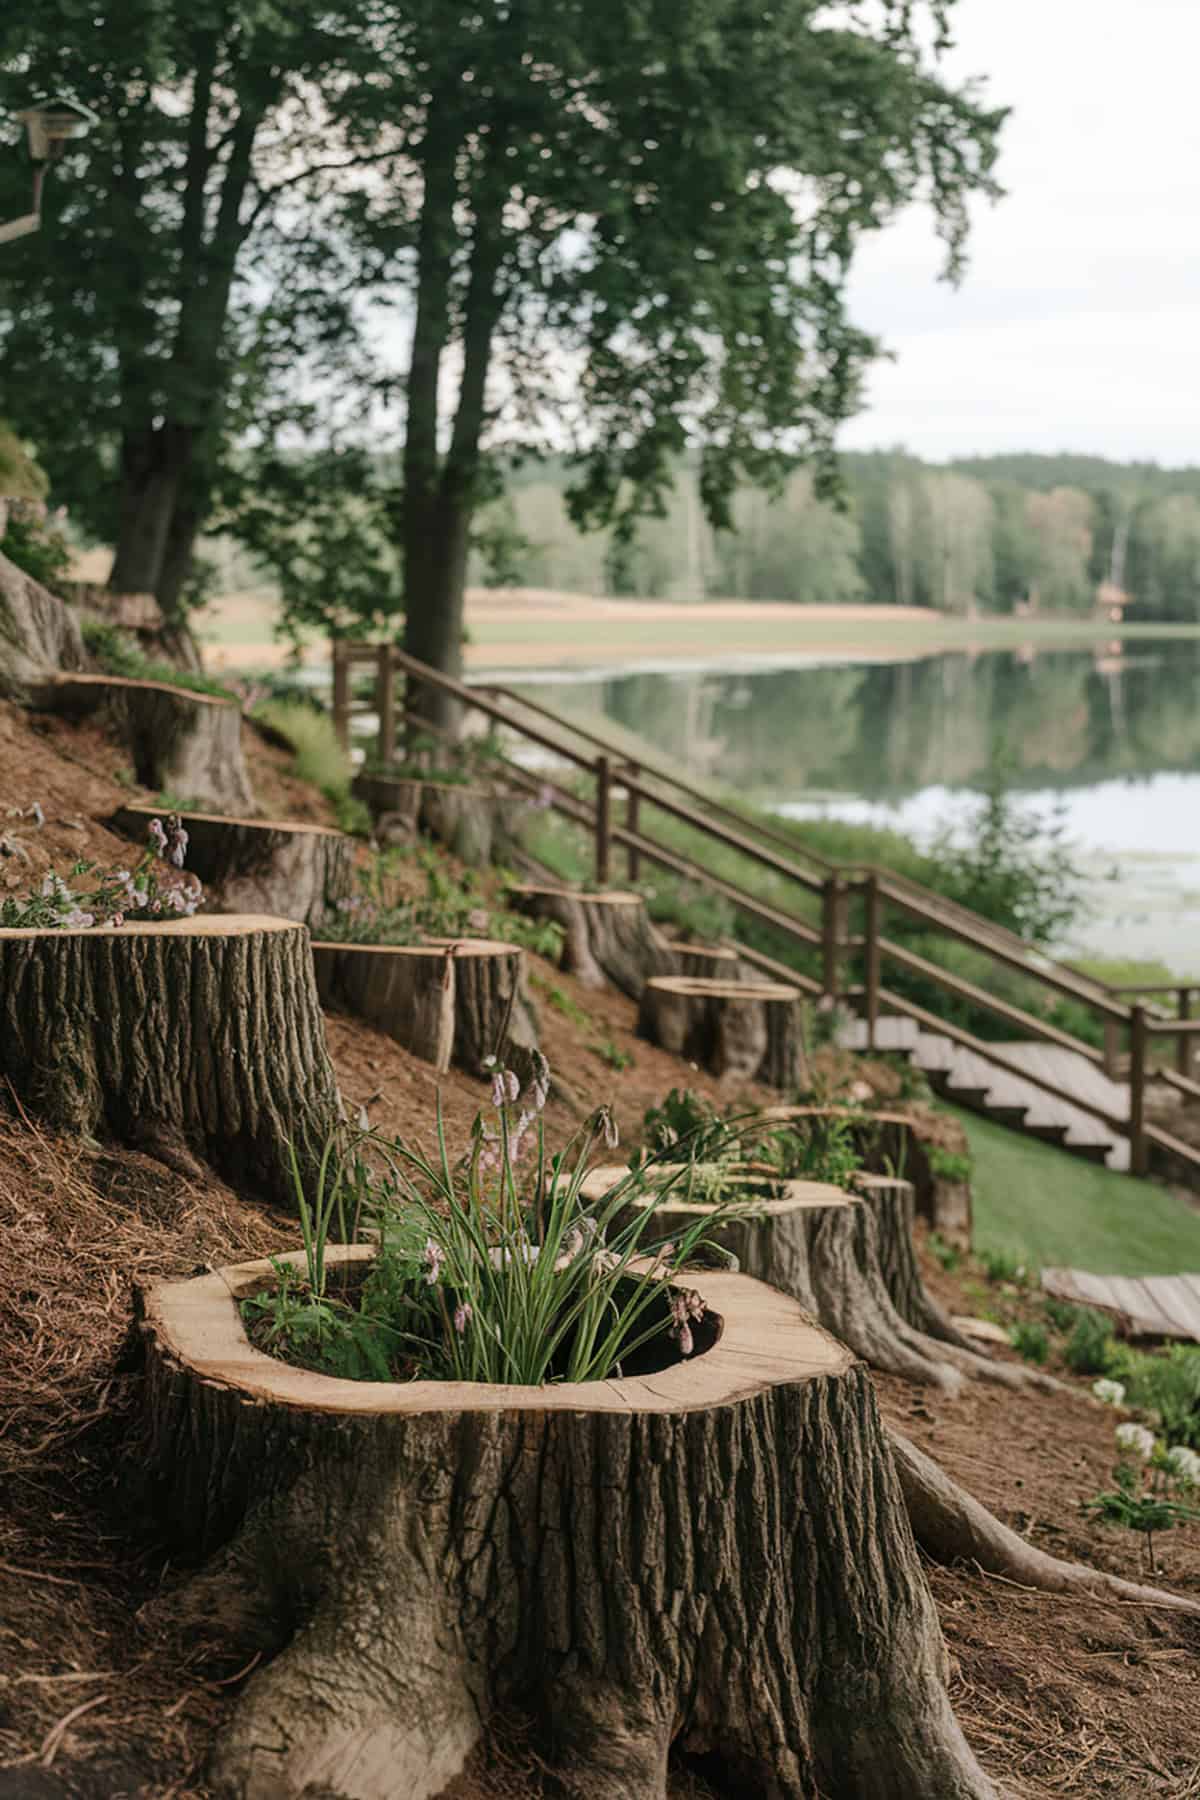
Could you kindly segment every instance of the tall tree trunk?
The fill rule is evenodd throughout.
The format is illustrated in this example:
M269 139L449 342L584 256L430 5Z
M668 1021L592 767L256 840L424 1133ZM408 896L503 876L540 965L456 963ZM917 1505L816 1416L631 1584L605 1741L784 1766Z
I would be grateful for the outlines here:
M190 433L177 425L168 422L126 434L122 447L121 492L117 540L109 587L116 593L157 593L166 548L181 482L191 459Z
M446 152L435 143L426 166L426 188L421 227L421 250L429 259L418 280L418 322L414 334L405 461L405 541L406 647L409 653L454 678L461 675L464 595L471 521L479 495L480 445L485 416L486 383L499 307L498 281L503 245L498 223L504 188L502 143L492 142L474 200L474 228L463 334L463 370L450 447L440 468L437 453L437 372L447 337L454 173L452 146L448 171L439 160ZM431 686L410 686L408 709L443 730L456 731L461 709L451 697ZM423 300L426 313L418 357Z

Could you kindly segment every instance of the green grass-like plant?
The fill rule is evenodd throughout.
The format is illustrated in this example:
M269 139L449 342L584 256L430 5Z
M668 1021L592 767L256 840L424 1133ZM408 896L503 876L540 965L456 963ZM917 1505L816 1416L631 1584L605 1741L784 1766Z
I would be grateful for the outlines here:
M1014 1349L1027 1361L1040 1365L1047 1361L1049 1353L1049 1337L1044 1327L1034 1322L1020 1322L1010 1327L1009 1338Z
M80 626L85 647L104 673L121 678L152 681L184 690L232 700L238 699L233 690L199 671L183 669L167 662L146 658L130 634L108 621L86 617Z

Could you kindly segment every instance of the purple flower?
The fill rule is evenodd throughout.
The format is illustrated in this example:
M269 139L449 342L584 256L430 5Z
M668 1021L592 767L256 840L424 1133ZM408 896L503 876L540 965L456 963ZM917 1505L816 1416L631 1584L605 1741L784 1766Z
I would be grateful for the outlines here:
M183 868L189 837L178 814L171 814L168 819L165 833L166 841L166 854L169 861L178 868Z
M120 911L113 914L110 922L115 927L121 927L124 923L124 915Z
M63 924L67 929L87 928L94 925L95 919L92 913L79 908L75 908L64 916Z
M496 1071L492 1078L492 1104L497 1110L504 1107L506 1095L506 1088L503 1071Z
M505 1070L503 1076L505 1096L509 1104L516 1104L520 1094L520 1085L516 1074L510 1070Z
M148 841L151 847L160 855L165 854L167 847L167 835L160 818L153 818L150 823L148 829Z
M460 1336L465 1334L466 1329L473 1315L473 1309L469 1303L463 1302L455 1310L453 1317L454 1329Z
M426 1268L425 1281L427 1285L436 1285L440 1277L442 1265L444 1260L444 1252L441 1246L430 1237L425 1245L424 1258Z
M619 1134L617 1126L609 1107L605 1105L599 1108L596 1115L595 1124L602 1137L603 1142L607 1148L614 1149L619 1145Z
M706 1309L703 1299L696 1290L679 1290L671 1296L670 1309L672 1321L670 1331L677 1339L681 1355L685 1357L692 1353L694 1346L691 1323L704 1317Z

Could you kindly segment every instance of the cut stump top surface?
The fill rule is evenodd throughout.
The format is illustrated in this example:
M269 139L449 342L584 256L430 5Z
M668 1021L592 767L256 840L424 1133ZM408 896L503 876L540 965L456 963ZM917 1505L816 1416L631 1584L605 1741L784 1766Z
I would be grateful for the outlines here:
M274 1270L269 1259L233 1266L196 1280L156 1283L145 1295L144 1328L154 1336L161 1351L208 1383L241 1390L256 1401L320 1412L367 1416L475 1412L683 1413L731 1404L783 1383L839 1375L852 1365L854 1356L806 1316L796 1302L751 1277L705 1270L702 1283L705 1302L721 1319L721 1335L708 1351L649 1375L538 1387L465 1382L356 1383L283 1363L252 1346L244 1330L237 1301L268 1283ZM327 1262L330 1267L371 1258L371 1246L330 1248ZM283 1259L302 1269L304 1252L294 1252Z
M563 886L518 883L507 888L510 894L523 897L545 896L598 905L615 906L642 906L644 902L641 895L625 890L609 890L594 892Z
M785 1191L776 1198L748 1197L746 1214L784 1215L800 1210L854 1205L854 1197L833 1184L796 1179L779 1182ZM690 1200L687 1195L686 1176L677 1175L681 1165L661 1164L664 1180L675 1178L676 1184L661 1200L653 1193L630 1194L630 1206L659 1204L664 1212L708 1215L727 1204ZM579 1189L586 1200L596 1201L631 1174L628 1167L609 1166L590 1170ZM730 1175L727 1184L731 1188L769 1181L770 1177L751 1175Z
M136 691L165 693L182 700L225 708L239 705L235 699L163 681L83 672L49 672L38 679L42 688L109 688L120 691Z
M87 927L0 927L0 940L55 939L69 937L99 938L164 937L238 937L269 932L301 932L307 929L301 922L272 915L244 914L197 914L193 916L144 921L129 921L118 927L108 923Z
M303 820L251 818L192 810L181 811L166 807L132 803L119 807L112 816L115 822L123 817L153 819L174 813L185 825L189 822L231 826L240 831L267 831L301 835L321 835L339 839L347 835L333 827Z
M657 976L649 979L645 986L648 991L698 998L728 998L733 1000L788 1001L799 999L801 991L781 983L752 981L739 981L687 976Z
M418 957L434 957L444 961L451 952L455 958L503 955L520 957L522 953L520 946L505 941L469 938L429 940L418 944L365 944L314 939L313 950Z

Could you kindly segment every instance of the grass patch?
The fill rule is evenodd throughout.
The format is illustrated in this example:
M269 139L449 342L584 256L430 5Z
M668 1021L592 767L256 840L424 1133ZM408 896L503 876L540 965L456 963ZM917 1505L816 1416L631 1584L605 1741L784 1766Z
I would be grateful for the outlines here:
M364 835L370 831L370 815L364 803L350 793L353 767L349 756L338 740L331 716L303 701L268 698L255 707L254 717L280 733L294 750L293 772L298 778L314 785L328 798L335 809L341 830Z
M174 664L145 658L131 635L106 621L86 617L80 626L85 647L104 673L119 678L153 681L184 690L226 699L237 699L232 690L201 672L179 668Z
M1162 1187L1099 1167L967 1113L952 1109L966 1130L973 1160L974 1241L977 1252L1009 1257L1038 1266L1073 1266L1100 1274L1167 1274L1200 1270L1200 1214Z

